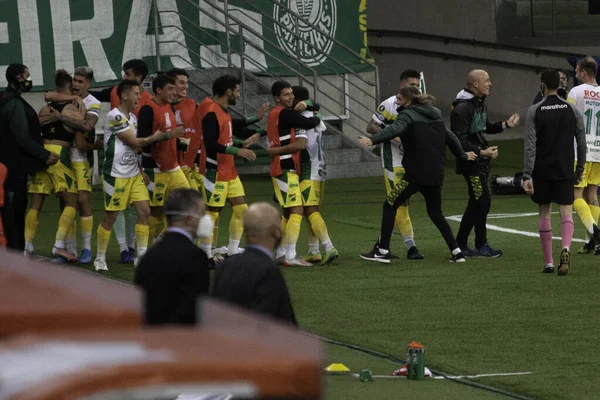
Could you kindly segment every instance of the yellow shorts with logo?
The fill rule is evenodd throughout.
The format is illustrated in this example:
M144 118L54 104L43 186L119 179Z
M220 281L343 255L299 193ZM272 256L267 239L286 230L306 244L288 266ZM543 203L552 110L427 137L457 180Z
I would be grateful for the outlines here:
M183 171L180 168L174 171L164 172L156 172L152 169L146 169L145 172L150 178L150 182L147 186L150 198L150 207L160 207L164 205L166 199L171 191L180 188L190 188L190 186Z
M580 188L584 188L589 185L600 185L600 163L596 162L586 162L582 176L581 182L573 187Z
M142 201L149 201L149 193L143 178L140 174L130 178L117 178L110 176L103 176L104 206L106 211L118 211L125 210L131 203Z
M85 191L92 192L91 177L91 173L90 169L89 162L85 161L77 161L72 163L72 169L75 176L77 189L79 191Z
M35 172L29 186L29 193L41 194L48 195L62 193L62 192L77 193L77 189L75 176L73 172L70 157L70 149L59 145L45 144L44 148L51 152L59 155L59 161L55 164L50 166L45 170Z
M304 180L300 182L300 190L302 194L302 202L303 206L307 207L312 206L319 206L323 202L325 182L323 181L308 180Z
M384 175L386 191L386 194L389 195L394 187L403 177L405 173L405 169L402 167L393 167L393 172L386 169L384 169Z
M216 171L207 171L206 175L204 178L204 185L207 202L207 206L220 208L224 206L227 199L245 196L245 192L239 176L229 181L219 181L215 179L217 175Z
M183 165L182 169L187 179L191 189L199 191L204 194L204 176L199 173L197 167L191 168Z
M299 176L296 172L284 171L283 174L272 178L275 194L279 203L282 208L288 208L300 206L303 204L301 191L300 187Z

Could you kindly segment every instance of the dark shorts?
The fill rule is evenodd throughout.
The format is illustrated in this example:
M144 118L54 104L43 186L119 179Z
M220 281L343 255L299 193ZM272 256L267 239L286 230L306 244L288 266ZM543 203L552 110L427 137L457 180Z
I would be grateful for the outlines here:
M546 204L555 203L561 205L571 205L574 201L574 193L573 186L574 182L571 180L538 180L534 179L533 182L534 190L534 194L531 196L533 201L538 204Z

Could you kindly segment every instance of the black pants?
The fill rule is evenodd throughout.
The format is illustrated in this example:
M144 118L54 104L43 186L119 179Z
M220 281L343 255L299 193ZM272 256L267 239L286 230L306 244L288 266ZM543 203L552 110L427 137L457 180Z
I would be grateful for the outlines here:
M7 240L7 247L16 250L23 251L25 246L24 238L25 218L28 198L27 189L27 176L24 177L14 178L5 185L5 193L4 206L2 210L2 219Z
M391 191L383 205L383 212L380 237L379 242L379 247L383 249L389 249L391 237L393 231L396 213L398 207L408 200L414 193L421 192L424 198L428 215L442 235L450 251L454 250L458 247L452 231L443 214L441 208L441 186L422 186L413 184L401 179Z
M462 218L456 240L461 248L466 248L471 231L475 228L475 247L479 248L487 242L487 233L486 228L487 216L490 210L491 204L491 200L487 173L478 175L463 175L468 185L469 199L468 203Z

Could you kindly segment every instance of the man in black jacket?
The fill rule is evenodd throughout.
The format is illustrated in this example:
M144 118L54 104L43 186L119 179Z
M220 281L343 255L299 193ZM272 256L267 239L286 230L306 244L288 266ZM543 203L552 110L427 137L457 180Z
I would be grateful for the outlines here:
M0 93L0 162L7 167L8 173L5 183L5 204L2 210L2 219L4 224L8 247L17 250L24 250L24 231L25 213L27 206L27 175L46 168L58 162L58 155L50 152L44 148L41 133L41 127L36 111L22 97L20 93L30 91L32 84L28 68L21 64L12 64L7 67L5 76L8 83L6 90Z
M499 133L506 129L514 128L519 122L519 114L513 114L507 121L489 122L485 100L489 93L491 86L489 75L484 70L473 70L467 76L467 88L458 93L457 97L453 104L451 116L451 129L459 139L464 151L472 151L479 157L473 161L466 161L457 158L457 173L462 174L467 182L469 194L469 201L462 219L456 240L466 257L486 257L495 258L502 255L502 251L491 248L487 241L486 223L491 204L488 177L490 169L491 160L498 156L497 146L489 147L486 135ZM468 248L468 238L474 226L475 230L475 249Z
M212 232L213 225L209 216L205 214L205 204L201 193L190 189L180 188L172 191L165 203L164 212L167 217L168 229L162 240L149 249L142 258L135 272L134 282L144 290L145 294L144 322L149 325L180 324L196 324L196 304L198 297L208 294L209 286L208 257L196 244L196 239L208 237Z
M244 230L247 241L247 246L244 253L229 258L217 267L212 295L214 297L295 325L297 324L286 285L273 253L280 243L282 236L279 211L268 203L253 203L246 212L244 222Z

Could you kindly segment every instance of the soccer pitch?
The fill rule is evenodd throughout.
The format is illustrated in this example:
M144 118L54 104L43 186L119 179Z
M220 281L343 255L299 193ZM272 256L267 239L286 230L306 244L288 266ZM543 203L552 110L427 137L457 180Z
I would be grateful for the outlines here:
M418 193L411 201L410 213L419 250L426 256L424 261L409 261L404 258L405 249L399 234L392 238L392 250L404 257L387 265L370 263L359 258L358 253L370 249L378 235L384 191L383 177L332 181L327 182L322 212L333 242L341 256L332 266L284 269L284 273L301 328L324 337L374 350L403 360L406 344L415 339L425 345L427 367L454 375L469 375L528 372L532 374L480 377L473 382L536 398L569 399L595 398L600 391L600 383L594 372L600 361L600 347L596 339L600 321L595 315L600 281L600 257L575 254L581 243L574 242L571 269L567 277L542 274L543 259L537 234L537 206L525 196L493 196L491 213L497 216L487 222L496 227L488 232L490 243L505 252L501 258L468 260L465 264L448 263L449 253L439 233L428 219L422 198ZM499 398L503 396L444 380L412 382L401 379L379 379L365 384L349 376L334 376L327 379L327 399L450 398ZM355 373L366 367L376 375L386 375L398 368L399 364L328 344L328 361L346 363ZM463 178L455 174L450 160L444 188L443 210L446 216L462 215L468 197ZM500 154L493 164L492 174L511 176L522 169L522 140L496 142ZM39 232L34 242L38 254L48 256L50 252L58 218L57 201L48 199L41 214ZM272 188L269 177L242 177L248 202L272 200ZM118 249L113 235L107 258L110 276L131 281L134 266L118 264ZM225 245L230 212L227 206L220 220L219 245ZM93 194L96 226L101 218L101 193ZM306 251L306 235L303 227L298 248L300 255ZM575 215L576 238L583 239L583 227ZM559 217L553 217L553 236L560 236ZM554 241L555 263L560 250L560 241ZM455 234L459 223L450 221Z

